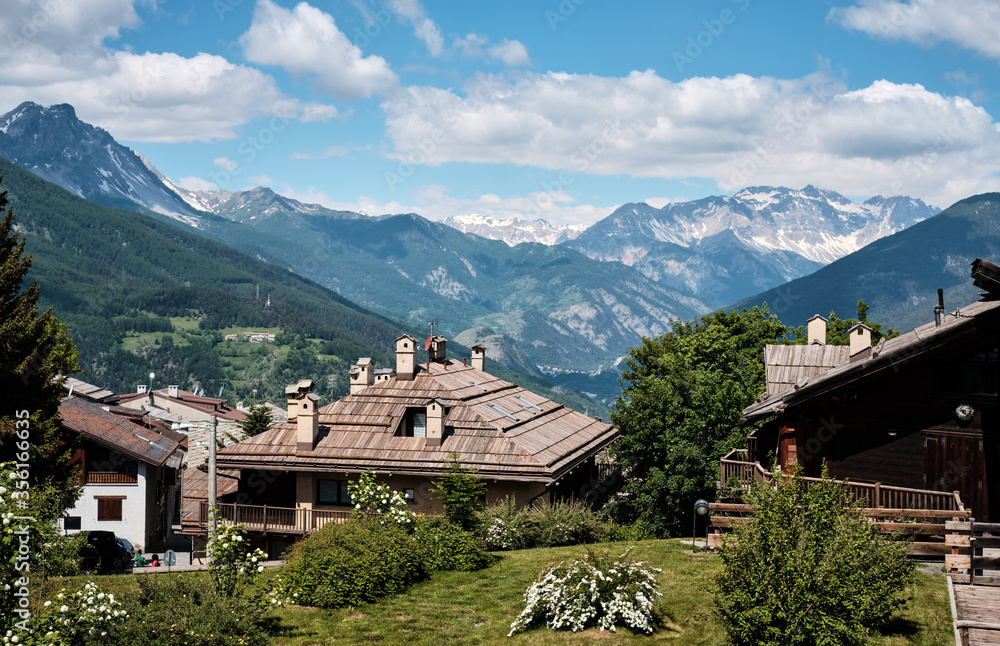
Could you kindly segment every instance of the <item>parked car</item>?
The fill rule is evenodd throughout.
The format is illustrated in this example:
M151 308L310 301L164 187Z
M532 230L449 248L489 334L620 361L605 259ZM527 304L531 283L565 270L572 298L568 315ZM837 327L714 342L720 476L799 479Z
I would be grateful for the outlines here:
M94 547L100 555L101 561L100 572L107 573L128 569L130 562L127 550L119 542L113 531L98 531L88 532L88 543Z
M125 549L128 554L130 564L134 560L135 552L133 545L126 539L118 536L117 540L120 545Z
M77 553L81 557L80 568L82 572L88 573L96 571L100 568L101 562L101 558L99 553L96 548L92 545L86 543L81 545Z

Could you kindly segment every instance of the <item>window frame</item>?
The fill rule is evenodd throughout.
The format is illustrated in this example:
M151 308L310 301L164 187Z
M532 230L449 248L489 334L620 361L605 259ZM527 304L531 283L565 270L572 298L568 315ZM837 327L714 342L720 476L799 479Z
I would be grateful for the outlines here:
M97 521L102 522L122 522L123 518L123 501L128 497L124 496L99 496L95 495L94 498L97 502Z
M348 507L352 505L350 494L347 487L349 480L325 479L317 479L316 492L316 504L324 506L346 506ZM337 492L336 501L331 501L323 498L323 488L322 483L337 483Z

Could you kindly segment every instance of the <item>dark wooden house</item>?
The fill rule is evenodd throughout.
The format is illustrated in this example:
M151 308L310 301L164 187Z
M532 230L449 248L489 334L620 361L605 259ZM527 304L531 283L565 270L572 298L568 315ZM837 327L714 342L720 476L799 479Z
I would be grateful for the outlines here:
M977 285L986 289L983 299L946 313L942 305L935 313L935 321L871 347L870 332L863 324L851 330L851 347L824 347L825 323L819 316L809 322L816 330L808 346L770 346L766 353L768 392L743 412L748 421L758 425L749 435L747 450L739 454L740 461L766 466L796 464L809 476L818 476L825 460L833 477L859 483L874 483L918 491L957 492L962 503L976 520L1000 522L1000 405L998 401L1000 324L1000 271L996 266L977 259L972 273ZM872 506L914 506L910 503Z

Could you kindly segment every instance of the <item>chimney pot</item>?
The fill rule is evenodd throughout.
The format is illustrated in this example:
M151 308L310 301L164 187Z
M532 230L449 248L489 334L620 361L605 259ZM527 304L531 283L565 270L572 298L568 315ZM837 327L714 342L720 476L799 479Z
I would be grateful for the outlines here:
M444 363L446 360L446 346L447 340L444 336L436 335L430 338L430 346L428 350L428 361L434 363Z
M444 402L438 399L435 399L428 402L426 406L426 446L439 446L443 443L446 417Z
M314 449L316 440L318 436L318 403L319 397L313 392L314 386L312 380L301 380L297 384L286 387L288 418L289 423L294 421L296 425L296 442L298 451L310 451Z
M359 359L357 364L351 367L350 372L350 394L355 394L363 391L374 383L374 365L371 358L364 357Z
M471 364L473 368L481 371L485 371L485 356L486 348L482 345L476 345L471 347L472 356L471 357Z
M416 370L415 358L417 339L409 334L405 334L395 340L396 346L396 366L397 380L402 381L412 381Z
M871 334L872 330L865 324L859 323L848 330L850 342L850 356L853 358L861 352L866 351L870 352L871 348Z
M168 396L172 398L178 398L179 385L168 385Z
M807 334L808 338L807 342L810 344L816 344L825 345L826 341L827 327L828 320L822 316L817 314L807 320Z
M944 308L943 289L939 288L937 291L938 295L938 305L934 307L935 324L938 327L944 323L944 315L945 311Z

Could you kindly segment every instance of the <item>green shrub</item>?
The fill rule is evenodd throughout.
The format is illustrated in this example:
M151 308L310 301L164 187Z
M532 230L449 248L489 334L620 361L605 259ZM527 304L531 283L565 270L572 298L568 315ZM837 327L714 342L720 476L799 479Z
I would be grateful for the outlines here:
M424 554L415 539L394 523L381 524L376 518L353 518L342 524L329 524L319 531L296 544L290 552L284 574L281 595L303 605L332 608L369 602L404 591L414 582L427 576L423 561Z
M180 643L189 646L266 646L269 642L269 633L273 621L266 606L257 595L228 598L217 593L211 580L200 576L159 576L147 575L136 577L139 593L124 600L130 617L104 643L108 645L135 646L173 646Z
M467 531L474 532L480 528L480 520L479 513L485 509L486 483L473 475L477 470L464 467L458 453L451 453L445 461L447 468L438 480L434 481L435 488L432 490L437 498L441 500L448 520Z
M492 565L493 559L485 550L482 539L442 517L426 517L418 519L414 537L425 553L425 566L428 571L475 571Z
M613 522L608 523L606 532L603 537L603 541L608 542L633 542L652 539L656 537L652 533L647 530L642 520L637 520L629 524L620 524Z
M744 528L736 528L719 549L724 567L716 582L715 610L733 645L782 644L809 646L831 644L847 646L866 643L870 630L885 624L896 610L905 603L903 592L913 576L914 564L907 559L905 542L896 543L881 534L862 512L863 503L853 500L845 486L828 479L808 484L795 475L779 478L776 487L754 486L748 494L753 515Z
M652 633L654 623L654 598L660 595L655 576L660 570L632 560L629 555L631 548L612 562L607 552L599 556L589 553L567 566L562 563L548 569L526 590L524 597L526 607L512 624L509 636L541 624L554 629L569 629L575 632L594 626L614 632L619 625L638 632Z
M514 497L508 497L485 509L482 515L483 535L488 550L503 550L590 543L600 541L607 529L605 523L583 501L555 502L540 501L527 508L518 509Z

